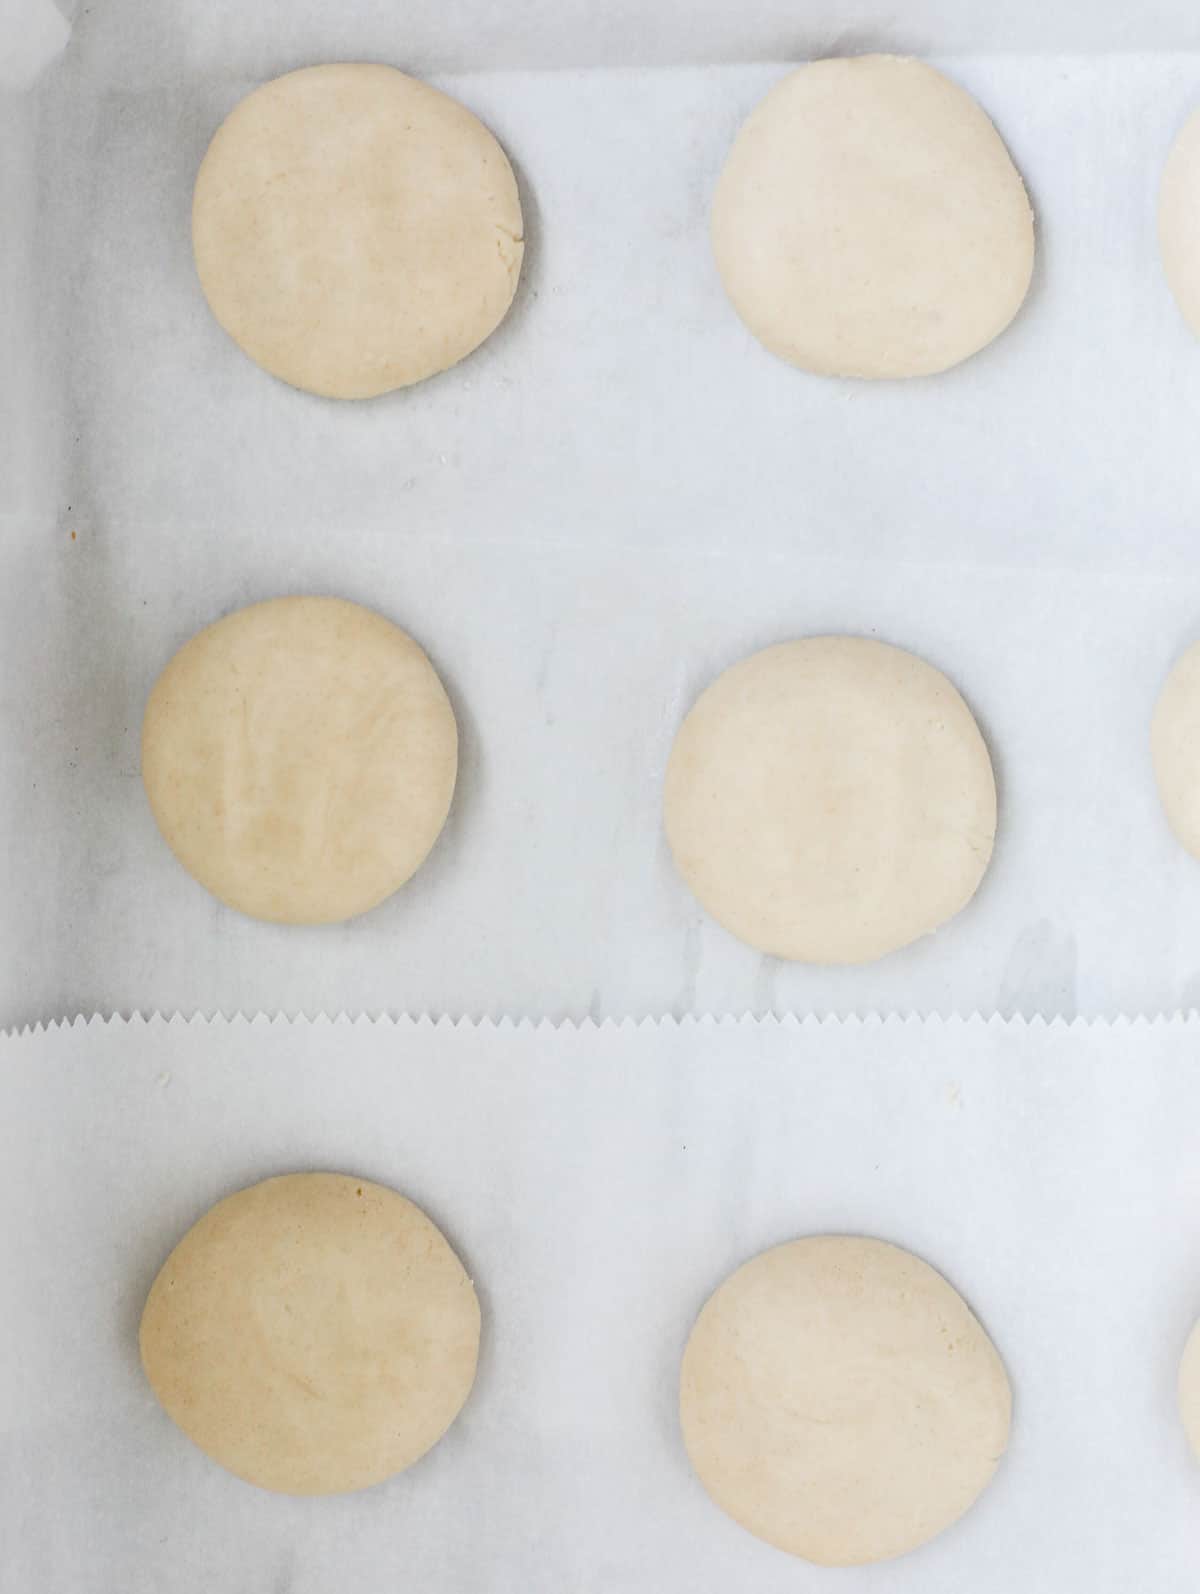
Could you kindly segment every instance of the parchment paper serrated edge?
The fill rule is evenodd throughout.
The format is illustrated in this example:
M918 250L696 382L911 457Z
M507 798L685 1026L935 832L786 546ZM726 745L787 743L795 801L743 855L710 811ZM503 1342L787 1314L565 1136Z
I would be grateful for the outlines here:
M384 1028L401 1035L428 1031L605 1033L653 1030L780 1028L800 1032L817 1030L974 1029L981 1027L1021 1033L1182 1029L1200 1029L1200 1013L1193 1009L1170 1012L1067 1017L967 1013L872 1012L865 1014L807 1014L654 1015L596 1019L589 1017L478 1016L423 1013L413 1014L241 1012L95 1013L48 1019L0 1030L0 1042L17 1042L52 1032L104 1029L149 1030L269 1028L274 1029L300 1027L347 1029Z

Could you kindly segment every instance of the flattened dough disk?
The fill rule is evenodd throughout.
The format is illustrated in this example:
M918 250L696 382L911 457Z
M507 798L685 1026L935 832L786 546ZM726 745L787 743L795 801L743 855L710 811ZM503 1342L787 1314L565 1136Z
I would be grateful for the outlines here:
M1171 669L1154 710L1151 727L1151 754L1160 799L1173 833L1190 854L1200 858L1200 642L1189 647Z
M460 103L391 67L366 64L333 64L299 70L263 85L240 103L217 131L198 173L193 202L193 247L201 285L215 318L254 361L295 387L335 398L370 397L420 381L458 362L484 341L506 315L515 293L523 256L522 219L517 187L509 162L493 135Z
M140 1324L140 1348L146 1376L167 1413L208 1456L244 1480L278 1492L309 1495L347 1492L369 1487L408 1467L436 1443L460 1411L475 1379L481 1314L471 1281L443 1235L415 1205L388 1188L342 1175L312 1172L268 1179L222 1200L195 1224L172 1251L151 1288Z
M1181 312L1194 333L1200 336L1200 110L1187 120L1173 144L1164 167L1160 188L1158 218L1160 250L1167 280Z
M1200 1461L1200 1323L1196 1323L1190 1335L1181 1360L1178 1379L1178 1393L1180 1412L1189 1444L1196 1458Z
M734 935L771 955L818 964L866 963L933 931L964 907L976 890L990 860L996 825L996 789L986 746L967 705L941 672L905 651L870 639L819 636L770 647L729 668L703 693L685 719L671 752L665 783L665 828L678 868L703 906Z
M915 59L875 55L812 62L782 80L753 111L737 135L715 193L711 232L717 264L731 301L750 330L773 354L815 373L868 378L902 378L939 373L978 351L1008 327L1027 293L1034 260L1033 220L1023 183L995 127L974 99L936 70Z
M1003 1364L982 1327L950 1284L918 1257L878 1240L824 1235L781 1245L748 1262L723 1282L701 1311L683 1356L680 1395L682 1434L692 1466L715 1503L756 1536L792 1554L823 1565L859 1565L904 1554L947 1528L967 1510L989 1482L1008 1441L1012 1397Z
M253 917L279 922L315 924L345 920L375 906L409 879L429 853L447 817L457 774L457 730L451 705L432 665L415 641L388 620L358 605L333 598L291 597L268 601L235 612L198 633L169 662L150 695L143 724L142 769L147 797L162 834L183 866L221 901Z

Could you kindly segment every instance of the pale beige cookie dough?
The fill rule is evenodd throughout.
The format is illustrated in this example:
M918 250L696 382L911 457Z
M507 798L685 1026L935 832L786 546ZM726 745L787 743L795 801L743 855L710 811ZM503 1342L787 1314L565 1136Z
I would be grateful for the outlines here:
M142 772L149 803L162 834L182 865L222 902L254 917L278 922L313 924L345 920L377 905L412 876L430 851L447 817L457 774L457 732L453 710L433 666L415 641L387 619L358 605L333 598L289 597L263 602L235 612L198 633L169 662L150 694L143 725Z
M1189 1337L1180 1364L1178 1379L1178 1395L1180 1412L1188 1442L1196 1458L1200 1461L1200 1323L1196 1323Z
M1193 332L1200 334L1200 111L1196 111L1186 122L1174 141L1165 164L1160 187L1158 217L1160 248L1165 274L1180 310Z
M733 306L756 337L779 357L818 374L900 379L940 372L974 354L1002 332L1017 313L1031 281L1034 255L1033 217L1022 181L995 127L973 98L936 70L920 61L884 55L816 60L780 81L742 125L719 179L712 210L712 237L718 268Z
M989 863L996 829L996 791L987 748L966 703L945 676L912 654L874 640L834 635L771 646L726 670L699 698L678 732L666 772L664 811L667 837L681 874L707 911L742 941L777 957L820 964L869 962L936 930L970 901Z
M1171 668L1156 705L1151 722L1151 754L1159 795L1169 823L1178 840L1193 856L1200 857L1200 642L1189 647Z
M480 1309L471 1281L443 1235L415 1205L387 1188L347 1176L313 1172L269 1179L220 1201L178 1242L153 1284L141 1319L140 1346L145 1375L169 1416L207 1455L238 1476L265 1489L304 1495L341 1493L371 1487L412 1464L438 1441L463 1407L474 1381L480 1336Z
M390 66L337 63L298 70L259 87L236 107L214 136L196 179L193 208L193 246L201 286L216 319L254 361L295 387L335 398L367 398L420 381L462 360L496 329L514 298L523 256L523 223L516 181L504 151L483 124L457 101Z
M969 1508L989 1482L1008 1442L1011 1408L1010 1386L998 1353L967 1305L946 1280L914 1255L878 1240L822 1235L781 1245L744 1264L719 1287L701 1311L683 1356L680 1391L681 1430L692 1465L712 1500L749 1531L786 1552L823 1565L856 1565L901 1555L942 1532Z

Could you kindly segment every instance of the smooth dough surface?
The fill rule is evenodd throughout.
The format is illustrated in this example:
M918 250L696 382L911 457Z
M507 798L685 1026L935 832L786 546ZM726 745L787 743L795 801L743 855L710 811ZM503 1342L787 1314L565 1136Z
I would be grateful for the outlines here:
M1189 1337L1181 1361L1178 1380L1178 1394L1181 1416L1189 1444L1196 1458L1200 1461L1200 1323L1196 1323Z
M1159 795L1169 823L1178 840L1193 855L1200 858L1200 643L1193 644L1172 667L1155 708L1151 725L1151 754Z
M293 597L267 601L235 612L198 633L169 662L150 694L143 725L142 766L145 789L160 831L183 866L221 901L257 919L308 924L342 921L372 908L409 879L431 850L447 817L457 775L457 732L453 710L434 668L415 640L383 617L353 603L331 598Z
M680 1401L683 1437L692 1466L715 1503L756 1536L790 1553L823 1565L861 1565L903 1554L943 1531L967 1510L989 1482L1007 1445L1011 1412L1010 1386L999 1354L961 1297L936 1271L910 1253L878 1240L822 1235L782 1245L749 1261L722 1284L702 1309L683 1356Z
M811 62L779 82L742 125L718 182L712 211L712 237L718 268L733 305L754 335L775 355L815 373L870 378L904 378L938 373L976 353L1008 327L1027 293L1034 261L1033 218L1022 181L998 133L981 107L957 85L921 61L882 55Z
M914 655L877 641L852 637L817 637L772 646L730 667L700 696L678 733L667 767L664 808L667 837L684 880L710 914L741 940L777 957L820 964L854 964L872 961L938 928L970 901L989 863L996 829L996 792L988 750L966 703L944 675Z
M486 339L506 314L514 296L523 257L522 215L515 178L505 154L491 133L459 102L388 66L337 63L303 69L269 82L241 101L216 133L199 170L193 201L193 246L201 286L217 320L248 355L267 370L298 388L337 398L369 397L422 380L460 361Z
M1173 144L1164 167L1160 188L1158 217L1160 248L1165 274L1181 312L1193 331L1200 336L1200 114L1199 110L1187 120Z
M480 1335L480 1309L471 1281L443 1235L416 1206L392 1190L348 1176L315 1172L272 1178L227 1197L201 1218L172 1251L150 1290L140 1326L140 1350L147 1378L168 1415L207 1455L244 1480L278 1492L309 1495L348 1492L376 1484L411 1465L439 1440L464 1405L474 1380Z

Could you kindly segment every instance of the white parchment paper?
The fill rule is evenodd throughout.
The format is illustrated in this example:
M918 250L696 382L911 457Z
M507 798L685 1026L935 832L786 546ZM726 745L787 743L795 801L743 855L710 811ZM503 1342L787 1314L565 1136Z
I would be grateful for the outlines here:
M3 200L0 525L0 1025L93 1009L441 1011L556 1015L888 1009L1062 1014L1168 1010L1200 1002L1200 871L1166 832L1145 751L1150 710L1168 663L1197 632L1200 356L1162 281L1153 229L1157 174L1175 128L1200 95L1200 55L1097 53L1114 43L1183 46L1196 19L1183 6L1129 7L1081 6L1031 8L810 6L509 7L417 4L102 0L75 8L71 42L31 90L0 99ZM528 224L527 270L513 315L479 354L437 380L374 403L336 405L285 389L239 355L206 312L191 266L188 207L197 163L220 120L254 83L302 63L340 57L383 59L432 76L490 122L519 168ZM873 633L920 652L961 686L989 736L1002 790L995 863L975 904L944 934L867 970L813 970L763 959L707 920L674 874L660 832L661 773L679 718L714 673L755 647L809 632ZM909 384L829 383L786 368L758 348L724 301L706 239L708 195L736 125L794 55L835 47L969 48L938 59L991 111L1026 177L1039 219L1039 264L1028 306L992 349L942 378ZM284 931L227 914L182 873L155 832L138 779L140 713L157 671L191 632L239 604L287 591L331 592L373 604L418 636L446 679L463 727L462 779L449 827L427 868L383 909L343 928Z
M700 1023L601 1027L157 1021L61 1029L0 1043L0 1588L4 1594L206 1594L418 1590L425 1594L679 1594L836 1589L843 1594L1183 1594L1200 1560L1200 1470L1188 1453L1174 1402L1177 1358L1200 1305L1199 1023L1028 1026L1022 1022ZM921 1552L870 1571L824 1574L759 1543L716 1510L689 1473L676 1424L677 1363L694 1315L718 1281L752 1253L798 1234L827 1231L879 1234L927 1257L962 1290L1003 1353L1016 1392L1012 1445L991 1487L968 1517ZM160 1412L138 1368L135 1333L146 1289L174 1242L215 1199L267 1174L310 1167L353 1171L400 1188L434 1216L468 1264L484 1305L479 1381L462 1416L431 1455L391 1484L352 1498L305 1501L272 1496L232 1479L193 1448Z

